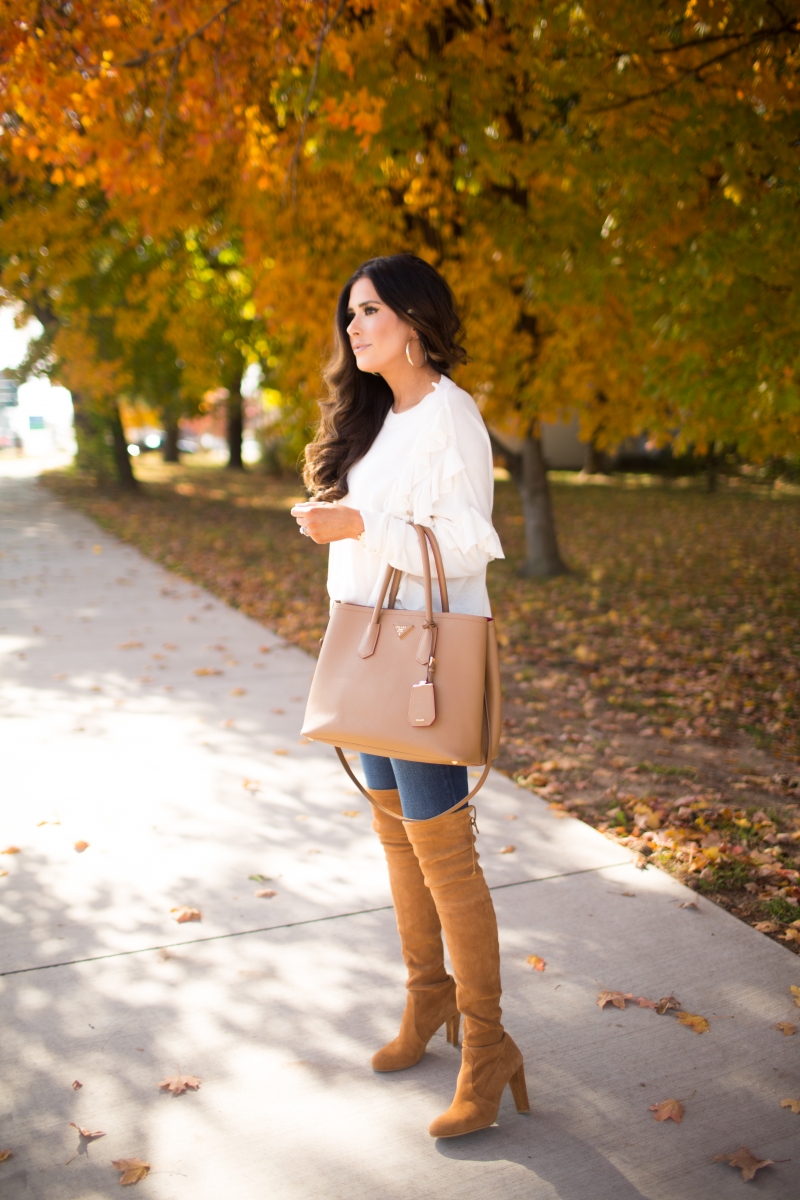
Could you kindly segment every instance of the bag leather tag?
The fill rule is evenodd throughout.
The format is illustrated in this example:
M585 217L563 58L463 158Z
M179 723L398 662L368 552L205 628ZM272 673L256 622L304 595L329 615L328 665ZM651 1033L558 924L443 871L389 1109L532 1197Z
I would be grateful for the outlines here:
M433 724L436 715L435 708L434 685L424 680L412 686L408 711L408 720L411 725L417 727L426 727Z

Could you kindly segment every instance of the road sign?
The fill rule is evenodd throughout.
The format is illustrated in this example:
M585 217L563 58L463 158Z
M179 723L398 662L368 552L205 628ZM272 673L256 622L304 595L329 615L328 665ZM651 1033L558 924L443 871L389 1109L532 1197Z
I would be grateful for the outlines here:
M0 408L18 406L17 389L17 385L11 380L4 378L0 378Z

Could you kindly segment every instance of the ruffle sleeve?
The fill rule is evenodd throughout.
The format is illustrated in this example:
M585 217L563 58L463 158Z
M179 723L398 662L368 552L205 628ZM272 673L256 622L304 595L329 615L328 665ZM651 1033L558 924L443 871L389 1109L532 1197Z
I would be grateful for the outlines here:
M430 526L438 537L447 577L460 577L482 573L490 560L504 557L500 540L491 523L493 492L493 470L490 442L479 413L471 398L448 381L429 423L421 429L410 454L400 468L382 513L363 512L366 547L394 566L419 577L422 571L417 535L410 527L411 522ZM451 406L449 388L456 392Z

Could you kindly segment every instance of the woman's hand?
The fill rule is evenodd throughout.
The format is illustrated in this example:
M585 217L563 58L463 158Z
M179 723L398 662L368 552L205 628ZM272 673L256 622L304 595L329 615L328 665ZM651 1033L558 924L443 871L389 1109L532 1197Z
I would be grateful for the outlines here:
M334 541L358 537L364 529L364 523L359 511L350 507L333 503L312 501L294 506L291 511L299 526L305 528L308 536L317 544L327 544Z

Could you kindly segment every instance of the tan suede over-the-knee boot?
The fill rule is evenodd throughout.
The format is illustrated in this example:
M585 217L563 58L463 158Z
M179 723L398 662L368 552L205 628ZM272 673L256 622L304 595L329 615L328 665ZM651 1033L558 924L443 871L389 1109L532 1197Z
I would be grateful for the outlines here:
M446 1022L448 1042L457 1047L460 1017L456 1001L455 982L445 969L440 921L430 892L425 884L418 860L411 846L403 822L388 815L373 805L373 827L381 840L387 860L391 889L404 960L408 971L406 1004L398 1036L376 1053L372 1059L373 1070L384 1072L401 1070L419 1063L433 1034ZM381 807L402 816L402 809L398 790L369 790Z
M504 1087L509 1083L518 1112L529 1112L522 1055L501 1024L499 946L494 908L475 850L471 808L465 808L425 821L403 823L433 898L446 940L456 981L458 1007L465 1020L462 1059L454 1100L448 1110L432 1122L429 1132L435 1137L451 1137L482 1129L495 1121Z

